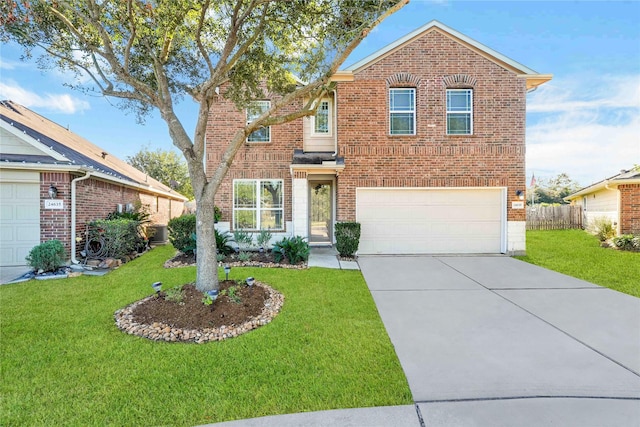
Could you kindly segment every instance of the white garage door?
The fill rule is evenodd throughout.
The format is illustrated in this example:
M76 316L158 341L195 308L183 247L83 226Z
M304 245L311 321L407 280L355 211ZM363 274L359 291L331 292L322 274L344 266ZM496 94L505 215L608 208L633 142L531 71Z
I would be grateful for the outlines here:
M26 265L25 258L33 247L40 243L40 208L39 183L24 182L35 179L39 180L39 172L32 176L28 173L22 174L17 178L24 178L23 182L6 182L9 177L7 173L3 173L0 183L0 266L21 266Z
M506 208L504 202L503 190L499 188L437 189L401 189L357 188L356 193L356 220L361 223L361 236L358 254L435 254L458 253L500 253L503 249Z

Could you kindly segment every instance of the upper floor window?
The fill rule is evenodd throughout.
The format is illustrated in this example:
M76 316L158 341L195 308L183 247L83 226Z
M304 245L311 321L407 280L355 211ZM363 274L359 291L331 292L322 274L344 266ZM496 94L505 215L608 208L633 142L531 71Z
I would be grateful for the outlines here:
M390 88L389 93L390 135L415 135L415 89L411 88Z
M331 114L330 102L327 100L323 100L319 103L314 120L314 134L329 135L331 132Z
M447 121L447 134L452 135L471 135L473 132L473 89L447 89L446 93Z
M269 101L253 101L247 108L247 124L252 122L269 109L271 105ZM248 142L270 142L270 127L263 127L255 131L250 134L247 139Z
M283 180L252 180L242 179L233 181L233 229L241 229L260 230L264 229L277 230L284 230L284 209L283 205L284 199Z

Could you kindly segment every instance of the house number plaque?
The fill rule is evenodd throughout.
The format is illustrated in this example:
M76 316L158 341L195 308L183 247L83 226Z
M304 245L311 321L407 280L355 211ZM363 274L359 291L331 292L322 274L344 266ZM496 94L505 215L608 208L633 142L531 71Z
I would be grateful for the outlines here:
M64 208L63 204L63 200L53 199L45 199L44 204L44 208L47 209L60 209L60 210Z

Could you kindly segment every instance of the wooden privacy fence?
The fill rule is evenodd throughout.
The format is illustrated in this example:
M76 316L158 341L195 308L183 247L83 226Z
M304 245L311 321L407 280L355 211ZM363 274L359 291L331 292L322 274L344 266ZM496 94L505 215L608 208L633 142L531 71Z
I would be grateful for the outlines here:
M526 230L545 230L568 229L573 229L582 228L583 222L582 207L570 205L544 206L535 205L537 206L527 206L526 211Z

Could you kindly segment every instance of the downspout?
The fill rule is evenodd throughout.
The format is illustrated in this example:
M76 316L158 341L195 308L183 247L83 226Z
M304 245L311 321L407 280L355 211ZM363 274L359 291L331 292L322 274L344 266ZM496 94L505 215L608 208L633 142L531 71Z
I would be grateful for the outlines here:
M611 191L618 191L616 205L617 203L617 209L616 234L620 236L621 224L621 199L618 188L610 188L609 185L609 180L605 181L605 189Z
M88 171L85 176L79 177L71 181L71 262L74 264L79 264L79 262L76 258L76 198L76 183L80 181L88 179L92 175L92 171Z

